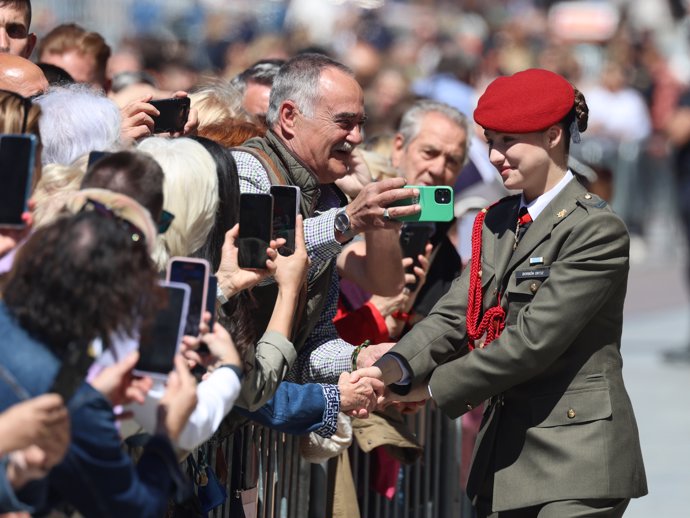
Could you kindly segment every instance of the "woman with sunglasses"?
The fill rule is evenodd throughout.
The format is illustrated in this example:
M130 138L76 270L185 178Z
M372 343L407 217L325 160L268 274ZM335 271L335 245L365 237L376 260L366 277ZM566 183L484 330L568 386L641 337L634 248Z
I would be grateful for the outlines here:
M473 230L471 264L433 311L370 369L395 391L389 398L408 400L431 399L453 419L485 403L484 417L477 440L467 490L481 518L621 517L631 498L646 495L647 487L634 412L622 378L621 340L624 304L629 266L629 235L623 222L604 201L588 191L568 165L569 142L579 142L579 133L587 128L588 109L583 95L561 76L546 70L532 69L494 80L479 100L473 118L483 129L489 148L489 158L508 189L522 192L501 200L479 214Z

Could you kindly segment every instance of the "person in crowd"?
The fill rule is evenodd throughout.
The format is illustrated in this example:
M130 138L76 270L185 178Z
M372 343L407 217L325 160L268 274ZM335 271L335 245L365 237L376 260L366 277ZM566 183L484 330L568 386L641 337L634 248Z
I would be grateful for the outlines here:
M212 125L217 125L224 126L238 121L251 119L244 112L241 103L241 96L234 89L223 82L219 81L215 82L207 82L197 88L190 94L191 106L197 110L199 121L199 129Z
M33 97L44 93L48 88L49 84L42 70L36 65L27 59L22 57L4 53L0 53L0 89L12 91L20 94L26 97Z
M258 122L265 123L269 105L269 100L271 88L280 68L285 62L285 60L279 59L265 59L257 62L232 78L229 84L240 92L241 98L242 108L249 114L257 118Z
M393 202L417 195L414 189L402 189L404 182L401 178L366 184L355 199L344 207L345 197L332 183L348 173L352 150L362 142L361 127L365 120L362 90L347 67L325 56L317 54L302 54L293 58L281 67L272 87L267 122L270 129L264 138L249 139L242 150L232 152L238 167L241 192L269 192L272 183L289 183L301 188L301 212L305 219L305 238L311 262L306 308L301 315L292 341L299 354L291 379L298 381L336 382L341 373L351 369L353 347L339 338L332 321L337 305L338 282L334 259L345 243L364 230L397 229L400 224L392 220L401 215L417 213L419 205L388 208ZM270 307L275 299L275 286L255 287L253 293L261 303L255 317L259 329L265 328L268 315L260 309L264 306ZM384 286L395 285L390 279L378 279ZM402 283L401 271L395 270L393 274L400 274L397 282ZM254 148L253 154L244 147ZM399 256L397 243L394 252Z
M30 31L32 15L31 0L2 0L0 3L0 53L7 53L29 59L37 40L36 35Z
M489 157L508 189L522 191L482 211L475 221L471 264L432 311L362 375L380 377L393 392L384 401L430 399L452 419L488 400L475 450L467 490L480 517L523 516L622 516L631 498L648 493L634 413L623 382L620 350L623 310L629 266L629 236L622 220L601 199L587 191L566 165L572 137L575 142L587 126L588 109L583 95L560 75L541 69L530 69L494 80L480 98L473 118L483 128L489 147Z
M74 83L74 80L65 70L58 66L46 63L38 63L37 65L43 72L50 86L62 86Z
M37 49L38 62L55 65L66 71L76 82L87 84L108 93L110 86L110 80L106 75L106 66L112 50L99 33L87 31L85 28L73 23L59 25L42 37Z
M145 447L144 455L136 467L121 448L112 407L134 400L143 400L143 394L151 384L150 379L134 380L130 374L139 356L135 353L106 369L88 383L77 384L84 377L90 361L87 345L98 337L108 346L116 333L131 334L155 306L156 275L149 256L155 242L155 227L146 209L126 196L93 190L74 197L69 204L70 215L61 216L52 224L37 230L20 249L8 278L0 312L4 351L2 365L11 382L0 383L2 410L24 399L52 391L62 393L69 402L72 436L69 450L63 461L52 469L45 485L31 487L31 492L17 494L25 510L47 509L66 501L85 516L161 515L170 497L187 486L178 467L171 444L179 435L196 402L194 381L180 356L174 374L170 375L166 396L160 401L157 434Z
M444 103L428 100L419 100L404 113L393 143L391 162L401 176L405 178L408 185L437 186L453 187L463 167L467 163L470 130L467 118L456 109ZM359 308L341 291L341 310L336 318L336 325L341 333L358 333L358 328L351 323L367 321L368 325L359 328L359 332L371 329L380 329L379 338L387 337L398 338L406 328L422 318L448 289L453 281L460 273L462 264L455 245L456 233L452 222L435 224L435 232L428 235L433 246L433 260L419 268L416 275L424 277L415 290L405 289L391 297L372 295L366 304ZM352 253L366 258L366 243L360 241L348 246L338 259L341 275L347 280L347 269L343 268ZM361 297L361 288L346 284L351 297ZM411 266L413 259L428 261L422 254L422 258L409 258L404 265ZM378 341L388 342L387 338Z
M120 112L114 103L101 93L81 84L73 84L60 87L53 87L35 101L41 107L42 113L39 124L43 147L41 158L43 164L55 164L70 165L82 157L86 158L91 151L114 151L120 148Z

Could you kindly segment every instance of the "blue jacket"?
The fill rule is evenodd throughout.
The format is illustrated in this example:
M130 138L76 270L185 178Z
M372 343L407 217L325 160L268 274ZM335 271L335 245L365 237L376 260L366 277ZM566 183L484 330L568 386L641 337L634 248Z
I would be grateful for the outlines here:
M176 489L181 492L187 489L186 479L180 471L175 454L168 439L160 436L153 437L145 447L143 455L136 466L122 448L110 403L87 383L83 383L68 403L71 421L72 439L65 459L51 471L46 479L30 484L16 495L27 510L47 508L66 500L86 517L155 517L164 516L168 501ZM0 411L19 401L48 392L59 369L59 361L45 346L28 335L11 316L4 304L0 303L0 404ZM17 506L11 495L5 493L0 479L0 505ZM47 488L50 492L47 503L44 501ZM0 511L11 510L0 506Z

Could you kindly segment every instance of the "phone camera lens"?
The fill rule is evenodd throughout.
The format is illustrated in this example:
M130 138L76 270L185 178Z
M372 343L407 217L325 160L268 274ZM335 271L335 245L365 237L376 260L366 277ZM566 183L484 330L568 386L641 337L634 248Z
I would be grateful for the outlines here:
M442 204L446 204L450 203L450 191L447 189L437 189L435 192L435 199L436 203Z

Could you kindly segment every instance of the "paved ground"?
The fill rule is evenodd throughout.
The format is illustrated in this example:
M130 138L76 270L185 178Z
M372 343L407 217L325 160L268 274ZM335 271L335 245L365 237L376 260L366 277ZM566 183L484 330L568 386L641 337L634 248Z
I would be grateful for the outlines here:
M675 364L664 361L662 352L669 349L680 349L690 344L690 305L684 273L684 260L678 253L660 257L650 257L642 263L632 267L630 277L623 337L624 378L636 412L649 486L649 496L632 501L625 518L682 518L690 516L690 405L687 400L690 393L690 363Z

